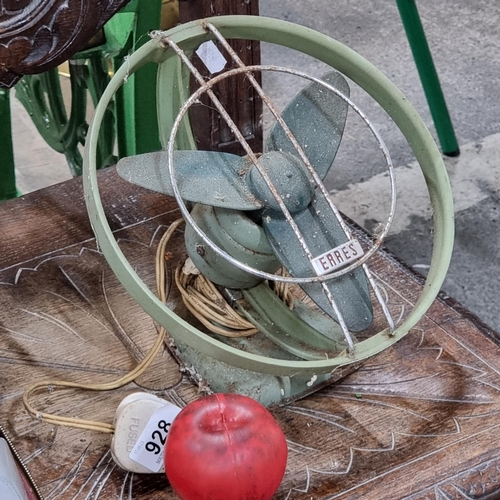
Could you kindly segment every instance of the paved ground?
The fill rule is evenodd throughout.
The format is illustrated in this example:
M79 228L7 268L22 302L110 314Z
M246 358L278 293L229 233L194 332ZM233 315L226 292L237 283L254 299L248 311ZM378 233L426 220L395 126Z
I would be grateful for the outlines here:
M454 190L456 218L456 242L453 260L444 289L500 332L499 304L500 284L498 269L500 265L499 197L500 193L500 9L492 1L445 0L438 2L419 0L418 6L449 106L462 152L461 157L445 160ZM302 24L332 36L362 54L384 72L409 98L434 134L434 129L399 16L394 2L331 0L260 0L261 14ZM385 114L354 88L352 96L368 114L387 144L398 172L399 198L398 215L387 244L395 253L424 274L430 262L432 225L423 182L410 150L401 134L387 121ZM342 209L366 227L373 228L387 213L387 183L382 164L373 153L373 142L353 118L349 123L335 167L328 177L328 188L332 190ZM44 148L37 140L29 119L18 103L13 102L16 160L19 170L19 187L25 192L69 177L63 157ZM290 54L266 45L263 49L263 61L296 67L319 76L324 70L308 58ZM297 83L289 80L283 82L272 77L265 80L266 87L284 106L296 92ZM26 143L35 145L31 151L26 148Z
M453 260L444 288L451 296L455 297L490 325L500 331L500 281L499 277L500 257L499 197L500 189L500 10L495 3L482 0L472 3L466 0L434 2L430 0L417 0L419 10L447 100L462 153L458 158L445 158L454 193L456 217L456 240ZM261 14L302 24L326 33L357 51L377 66L405 93L435 135L432 121L395 3L370 0L355 2L349 0L302 2L294 0L261 0ZM389 248L424 274L430 261L431 212L425 200L424 187L410 150L401 134L388 125L384 115L361 96L353 93L381 133L389 148L398 173L398 210L393 232L387 241ZM387 208L387 180L381 172L381 166L372 155L373 149L356 140L356 145L348 149L328 178L328 185L343 209L360 223L368 227L383 218ZM319 74L323 71L305 58L287 57L285 52L264 47L264 58L274 56L282 66L288 64ZM286 101L291 95L282 86L277 93Z

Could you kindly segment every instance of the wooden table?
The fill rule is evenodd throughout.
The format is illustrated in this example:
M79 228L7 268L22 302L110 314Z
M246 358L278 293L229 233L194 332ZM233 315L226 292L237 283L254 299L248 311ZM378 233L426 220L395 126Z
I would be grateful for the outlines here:
M419 324L399 344L370 360L341 382L309 397L273 411L288 439L290 461L277 499L483 499L500 498L500 459L498 455L500 426L500 352L497 335L448 298L440 297ZM48 378L98 383L113 380L132 368L153 343L156 333L153 322L120 286L95 244L82 199L81 181L77 179L0 204L0 401L0 421L12 437L47 499L175 499L163 475L131 475L115 466L109 451L110 435L53 426L30 418L22 404L22 391L34 381ZM154 249L163 231L179 214L172 200L124 183L112 169L100 174L102 196L113 229L126 255L146 282L153 285ZM112 422L118 401L135 390L149 390L181 405L198 397L196 388L179 374L178 367L166 350L137 382L110 393L59 390L34 397L38 408L60 414ZM375 275L384 288L395 316L413 305L423 280L385 253L374 264ZM182 249L180 234L172 248Z

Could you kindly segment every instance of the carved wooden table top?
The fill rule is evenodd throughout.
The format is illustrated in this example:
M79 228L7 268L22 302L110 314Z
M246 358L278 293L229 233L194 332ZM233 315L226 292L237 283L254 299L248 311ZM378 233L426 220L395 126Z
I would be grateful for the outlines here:
M413 330L398 344L372 359L336 385L273 412L287 436L289 448L287 472L276 498L285 499L489 499L500 497L500 350L496 335L448 299L441 297ZM66 499L176 499L163 475L132 475L115 466L109 451L110 435L50 425L30 418L22 404L22 393L29 384L44 378L96 383L114 380L133 367L153 343L156 331L152 321L120 286L96 246L87 218L79 179L75 179L0 205L0 402L0 421L21 453L47 500ZM112 169L100 174L102 199L123 251L146 282L153 284L155 247L163 231L179 214L172 200L122 182ZM181 406L198 397L196 388L181 375L166 350L137 382L107 394L62 389L33 398L40 409L63 415L112 422L116 406L125 395L138 390L149 390ZM422 286L422 280L385 253L373 264L376 277L383 285L393 313L410 308ZM173 248L182 248L180 234Z

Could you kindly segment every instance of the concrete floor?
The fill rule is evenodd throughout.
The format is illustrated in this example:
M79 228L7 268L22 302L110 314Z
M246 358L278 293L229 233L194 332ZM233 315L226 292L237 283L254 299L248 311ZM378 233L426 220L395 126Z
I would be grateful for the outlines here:
M418 0L417 4L450 111L462 153L458 158L445 158L455 199L456 235L454 257L443 289L500 332L500 281L499 277L500 259L500 197L500 8L495 2L458 0ZM261 0L261 15L283 19L316 29L340 41L361 54L386 74L403 92L421 115L435 136L434 127L395 3L366 0L361 2L318 0L311 2ZM425 273L430 261L431 249L431 213L421 196L423 184L416 185L416 169L411 152L402 135L386 124L379 110L373 107L361 96L360 103L380 131L389 148L398 173L399 198L396 226L387 241L387 246L406 262ZM360 147L353 150L361 160L347 158L329 179L329 188L340 193L341 208L363 225L369 227L372 219L379 220L380 187L380 168ZM314 72L314 65L305 59L298 62L307 71ZM282 55L279 64L286 65Z
M43 140L34 125L28 113L18 100L11 96L12 131L16 169L16 183L18 191L24 194L72 178L64 155L52 150Z
M500 281L498 277L500 237L499 223L500 201L500 8L492 1L445 0L438 2L419 0L418 6L452 117L462 153L458 158L445 158L455 196L456 230L455 252L444 290L500 332L499 304ZM261 15L292 21L318 30L344 43L364 56L390 77L414 105L435 136L434 128L395 3L370 0L355 2L347 0L298 2L294 0L260 0ZM379 130L388 146L398 173L399 199L397 217L386 246L424 274L430 263L432 223L424 185L410 149L402 136L382 111L354 87L352 95ZM381 163L373 154L373 147L359 123L354 119L348 126L339 155L327 179L327 185L343 211L369 229L382 220L387 212L387 184ZM18 184L21 191L26 192L70 178L64 157L52 151L42 143L21 105L12 98L15 155L18 168ZM268 45L262 47L263 62L295 67L319 77L325 69L308 58ZM283 107L300 87L297 82L265 75L265 87Z

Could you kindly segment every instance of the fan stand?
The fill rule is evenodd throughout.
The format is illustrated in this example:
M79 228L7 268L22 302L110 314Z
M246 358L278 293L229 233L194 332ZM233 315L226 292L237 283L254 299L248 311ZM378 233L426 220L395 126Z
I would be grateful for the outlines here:
M235 290L223 289L224 298L214 284L209 282L193 265L189 258L178 264L175 270L175 282L181 293L184 304L195 318L183 317L191 323L202 320L199 328L229 346L272 358L280 357L286 359L320 359L328 356L326 348L334 355L346 347L341 330L336 323L303 303L287 286L281 288L281 292L271 289L265 282L256 289L265 295L267 308L260 308L258 318L255 317L255 310L249 312L253 306L258 308L258 303L253 302L251 293L244 296L251 304L242 300L244 295ZM362 362L349 364L330 373L321 375L289 376L276 376L248 371L206 356L182 342L168 343L169 349L181 368L203 392L229 392L247 395L267 406L276 402L284 403L304 396L317 390L323 386L339 380L358 368ZM213 319L208 319L195 309L202 295L201 287L196 287L197 291L193 298L187 297L189 288L194 286L190 281L195 273L199 280L209 289L205 294L204 305L212 311L218 306L222 309L221 302L241 320L245 321L245 316L250 319L239 330L221 326L225 324L222 311ZM282 314L279 328L266 314L267 309L279 309ZM288 331L301 333L301 337L298 341L288 338L285 346L279 344ZM314 340L313 336L327 347L323 350L311 347ZM319 337L317 330L329 334L328 343ZM300 330L296 330L298 322L296 314L303 319ZM260 328L255 327L252 321Z
M451 257L453 234L453 210L450 186L441 156L429 132L416 112L395 86L374 67L360 56L331 38L306 28L278 20L240 16L221 17L192 22L162 33L152 34L153 39L132 55L124 66L118 70L99 103L86 143L84 167L84 187L87 207L98 244L114 272L127 290L153 318L167 329L186 364L195 366L198 373L209 380L215 390L245 392L266 405L301 396L344 375L344 368L352 369L365 359L385 349L404 336L417 322L431 305L441 286ZM426 285L413 310L399 325L393 325L388 317L387 326L365 340L355 343L346 325L342 325L342 315L337 315L347 347L333 357L326 356L322 359L285 359L271 356L264 352L249 352L223 342L199 330L164 305L141 280L124 257L107 222L99 195L95 161L98 132L108 103L127 77L148 62L159 64L158 96L160 133L163 147L168 150L168 168L174 193L184 217L199 238L217 254L245 272L269 279L270 275L234 258L210 240L193 219L178 189L174 163L174 142L177 149L194 149L194 143L186 120L181 119L194 97L187 94L185 65L189 66L189 54L204 41L217 38L222 44L226 38L242 38L276 43L308 54L342 72L370 94L388 113L408 140L423 171L434 213L434 251ZM365 270L366 261L376 252L383 241L381 236L366 252L364 257L343 269L321 276L294 278L289 281L322 283L328 279L335 279L361 266L375 294L376 287ZM245 72L250 80L252 68L238 68L232 71ZM250 151L248 155L256 167L260 164ZM280 192L275 198L286 216L287 207L280 206ZM210 93L210 83L199 91ZM271 275L274 280L285 281L290 279ZM350 228L343 227L343 231L350 234ZM257 299L256 310L263 300ZM287 218L293 227L293 217Z

